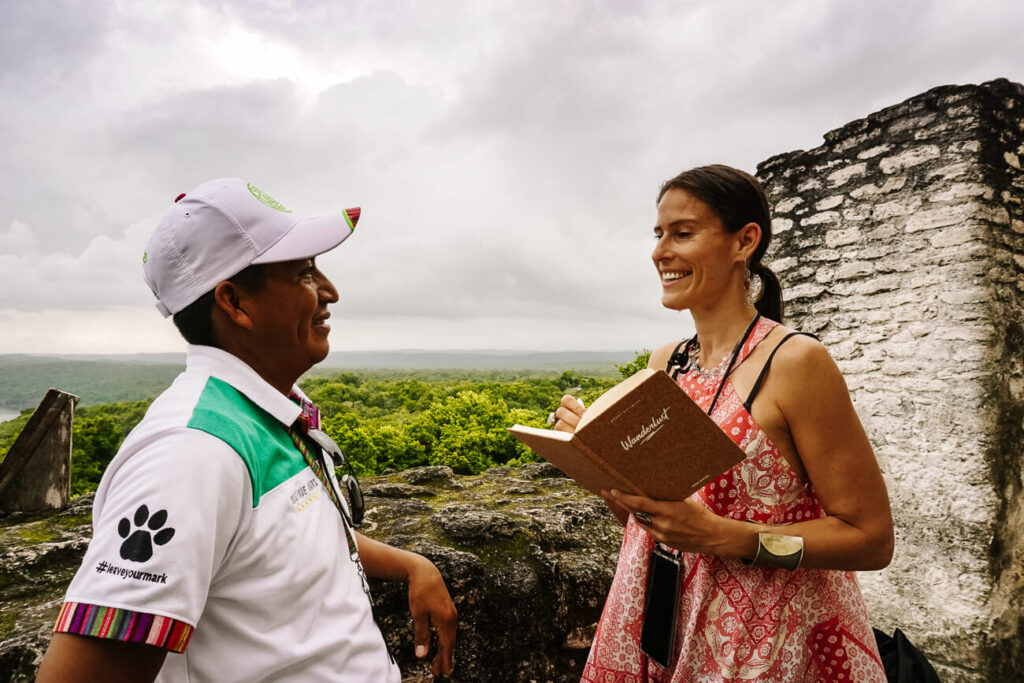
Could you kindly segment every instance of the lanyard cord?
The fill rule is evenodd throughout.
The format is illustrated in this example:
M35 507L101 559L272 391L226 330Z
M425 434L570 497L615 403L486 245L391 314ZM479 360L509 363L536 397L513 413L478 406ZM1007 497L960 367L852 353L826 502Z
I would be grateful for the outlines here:
M310 447L296 428L288 428L287 432L302 455L307 465L327 490L328 496L342 517L342 523L351 559L358 563L359 559L358 549L354 538L354 531L349 529L349 518L340 499L341 494L336 487L332 471L326 461L326 455L318 444L315 448L319 453L319 457L314 457Z
M342 524L348 547L350 558L354 564L361 583L362 588L370 604L370 613L375 623L380 627L376 611L374 608L368 580L354 537L355 529L350 527L350 519L341 502L341 494L334 475L333 468L327 461L328 455L320 445L316 444L315 448L319 453L319 457L314 457L308 444L297 429L288 427L287 432L303 456L306 463L328 491L329 496L340 514L342 519ZM396 661L385 641L385 649L393 665Z
M736 361L740 351L760 318L760 314L756 314L743 335L737 343L733 351L729 362L721 380L710 407L707 412L710 417L715 407L726 382Z

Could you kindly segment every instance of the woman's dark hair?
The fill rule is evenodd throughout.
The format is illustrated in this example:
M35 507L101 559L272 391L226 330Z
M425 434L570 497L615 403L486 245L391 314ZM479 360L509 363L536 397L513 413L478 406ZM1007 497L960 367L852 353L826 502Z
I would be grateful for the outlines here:
M218 346L213 334L212 319L212 309L214 305L214 290L210 290L173 316L173 322L186 341L191 344L213 346ZM226 279L249 290L259 291L266 284L265 273L260 263L249 266L237 274Z
M772 270L760 261L769 247L772 235L770 211L766 195L759 181L751 175L731 167L718 164L694 168L683 172L663 184L658 194L658 204L668 190L682 189L706 203L720 219L726 232L733 234L752 221L760 226L762 235L748 265L752 275L760 279L762 288L754 305L761 315L782 323L784 306L780 281Z

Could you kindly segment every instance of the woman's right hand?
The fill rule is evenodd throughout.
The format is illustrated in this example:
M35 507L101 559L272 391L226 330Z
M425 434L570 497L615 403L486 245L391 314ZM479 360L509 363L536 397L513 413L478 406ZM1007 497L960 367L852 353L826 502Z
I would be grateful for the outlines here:
M569 395L564 395L561 399L560 406L553 414L556 419L552 429L573 433L577 427L586 409L582 399ZM628 520L629 512L624 506L610 495L601 494L609 509L624 527Z
M585 411L585 407L583 401L576 397L569 395L563 395L559 407L554 413L556 420L553 425L553 429L573 433L576 428Z

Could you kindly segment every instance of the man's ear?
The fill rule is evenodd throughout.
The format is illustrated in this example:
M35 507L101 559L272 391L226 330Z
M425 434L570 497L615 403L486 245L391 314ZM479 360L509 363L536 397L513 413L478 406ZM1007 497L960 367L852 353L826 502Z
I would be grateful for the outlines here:
M248 330L253 329L255 323L246 308L246 298L244 289L232 282L226 280L218 283L214 290L214 298L215 308L222 312L233 324Z
M762 236L762 231L760 226L755 222L749 222L738 230L734 235L737 240L738 254L745 263L749 263L750 259L760 243Z

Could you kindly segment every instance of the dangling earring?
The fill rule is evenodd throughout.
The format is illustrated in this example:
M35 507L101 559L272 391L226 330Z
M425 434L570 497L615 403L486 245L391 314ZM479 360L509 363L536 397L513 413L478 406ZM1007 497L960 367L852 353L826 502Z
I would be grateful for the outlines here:
M748 305L753 305L754 301L751 271L748 266L745 271L744 277L745 303Z

